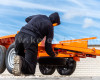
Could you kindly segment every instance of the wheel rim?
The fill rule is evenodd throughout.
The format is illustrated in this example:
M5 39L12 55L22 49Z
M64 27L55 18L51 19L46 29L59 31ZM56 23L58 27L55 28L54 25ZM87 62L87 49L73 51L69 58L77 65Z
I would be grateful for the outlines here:
M66 73L69 69L68 66L60 66L59 68L58 66L58 71L62 73L62 74Z
M44 73L49 73L51 70L51 68L47 66L42 66L41 69L43 72Z
M14 68L14 57L16 54L15 55L15 50L16 49L12 48L9 53L8 58L8 65L12 68Z
M51 73L52 72L53 73L55 71L54 66L52 66L40 65L40 70L43 74L47 75Z

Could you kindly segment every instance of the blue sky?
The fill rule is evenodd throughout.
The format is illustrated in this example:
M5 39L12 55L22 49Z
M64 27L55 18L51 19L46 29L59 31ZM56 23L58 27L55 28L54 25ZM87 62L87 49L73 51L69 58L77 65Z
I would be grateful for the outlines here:
M58 12L60 14L61 20L61 25L58 26L54 28L54 38L53 42L55 43L59 41L64 40L76 39L90 37L98 37L97 40L93 40L89 41L89 44L100 44L100 0L0 0L0 36L3 36L12 34L16 34L16 32L20 30L20 28L26 24L25 19L27 17L33 15L40 14L44 14L48 16L52 13L54 12Z

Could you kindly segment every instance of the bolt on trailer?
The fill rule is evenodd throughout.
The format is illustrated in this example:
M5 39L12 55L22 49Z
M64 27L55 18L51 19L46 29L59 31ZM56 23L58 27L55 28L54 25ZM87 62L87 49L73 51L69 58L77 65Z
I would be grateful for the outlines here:
M90 37L92 38L87 38L71 40L60 41L58 44L52 44L53 51L59 54L55 57L51 57L47 54L45 50L45 46L44 44L45 40L41 41L38 45L38 56L37 54L39 66L40 72L44 75L52 75L55 71L57 68L57 72L61 75L65 75L68 76L72 74L75 71L76 67L76 62L81 60L79 59L81 58L85 58L87 57L96 58L96 56L100 56L100 50L98 50L94 48L90 49L89 47L88 49L88 40L96 39L96 37ZM7 67L8 72L12 74L12 70L14 66L14 56L16 55L15 50L15 45L14 40L15 42L15 35L17 34L12 34L14 35L11 35L0 37L0 73L3 73Z

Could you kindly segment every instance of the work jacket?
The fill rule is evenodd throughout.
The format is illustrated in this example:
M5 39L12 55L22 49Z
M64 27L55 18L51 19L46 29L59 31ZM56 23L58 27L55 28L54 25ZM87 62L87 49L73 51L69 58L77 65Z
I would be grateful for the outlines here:
M48 54L49 55L53 57L55 56L55 55L52 49L52 43L54 31L54 28L51 21L50 21L49 17L48 17L45 15L32 15L34 16L29 16L29 17L25 19L27 23L26 25L21 28L20 32L23 32L30 35L34 38L38 40L39 38L39 40L38 44L46 35L45 48L45 49Z

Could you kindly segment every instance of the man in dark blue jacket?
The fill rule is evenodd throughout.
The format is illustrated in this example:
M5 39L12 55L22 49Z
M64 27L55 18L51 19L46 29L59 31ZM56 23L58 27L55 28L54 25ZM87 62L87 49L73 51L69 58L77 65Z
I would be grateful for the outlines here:
M26 19L27 24L21 28L20 32L16 35L15 40L15 50L17 54L17 56L15 56L14 61L14 67L12 71L13 74L19 76L17 75L26 74L35 74L35 72L37 61L38 44L38 43L42 41L42 40L46 35L45 48L45 49L48 55L52 56L50 57L55 57L55 54L52 49L52 41L54 33L54 26L56 26L60 24L60 18L58 13L56 12L52 14L48 17L45 15L34 15L27 18Z

